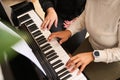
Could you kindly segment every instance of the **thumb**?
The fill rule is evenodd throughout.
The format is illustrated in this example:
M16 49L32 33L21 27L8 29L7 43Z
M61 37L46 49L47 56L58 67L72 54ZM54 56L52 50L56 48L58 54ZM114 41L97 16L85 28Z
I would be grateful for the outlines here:
M67 40L64 39L62 39L58 42L61 44Z

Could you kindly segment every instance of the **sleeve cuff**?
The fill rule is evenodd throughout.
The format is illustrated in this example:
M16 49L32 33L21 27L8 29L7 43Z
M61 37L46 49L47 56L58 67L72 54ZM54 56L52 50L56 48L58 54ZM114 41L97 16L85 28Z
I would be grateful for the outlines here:
M94 62L103 62L107 63L107 56L105 52L101 50L96 50L98 51L100 55L98 57L94 57ZM96 51L95 49L94 51ZM93 51L93 53L94 53L94 52Z

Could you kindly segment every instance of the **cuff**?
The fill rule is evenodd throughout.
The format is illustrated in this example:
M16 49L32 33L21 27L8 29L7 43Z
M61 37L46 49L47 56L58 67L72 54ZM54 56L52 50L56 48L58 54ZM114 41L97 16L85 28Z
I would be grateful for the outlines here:
M106 51L98 50L94 50L93 53L96 51L100 52L99 53L99 56L95 57L94 58L94 62L103 62L107 63L107 56L105 52Z

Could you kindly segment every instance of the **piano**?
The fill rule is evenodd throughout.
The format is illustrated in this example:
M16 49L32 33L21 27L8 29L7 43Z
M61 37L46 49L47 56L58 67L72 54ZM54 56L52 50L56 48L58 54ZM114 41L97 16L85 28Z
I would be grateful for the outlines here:
M69 59L70 58L63 48L61 46L56 39L51 40L53 41L48 42L47 39L50 34L51 34L49 30L42 30L40 27L40 26L42 23L42 19L38 15L33 8L31 10L27 4L26 6L26 2L22 2L24 3L21 3L11 6L12 10L12 20L15 25L17 25L18 30L26 32L23 34L27 36L27 39L23 37L26 41L30 47L33 51L36 57L43 68L46 74L45 74L48 80L87 80L86 76L82 73L79 75L77 75L78 69L75 71L71 73L67 70L65 65ZM26 11L23 11L24 10Z

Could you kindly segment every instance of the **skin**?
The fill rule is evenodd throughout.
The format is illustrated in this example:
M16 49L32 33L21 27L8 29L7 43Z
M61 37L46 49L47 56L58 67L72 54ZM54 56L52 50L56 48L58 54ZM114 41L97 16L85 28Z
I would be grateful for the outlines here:
M69 67L71 69L70 72L72 72L78 68L79 68L78 74L79 74L84 70L86 66L94 60L94 58L92 54L92 52L87 52L83 53L78 53L77 55L73 56L71 56L71 57L67 63L66 62L66 66L69 70ZM58 19L57 13L55 12L54 8L51 7L47 9L47 15L44 20L41 26L42 29L47 29L45 28L50 29L53 24L56 26L54 27L57 27ZM52 33L51 34L48 38L48 41L50 41L54 38L59 38L60 39L59 42L61 44L68 40L71 36L71 32L68 30L64 30L66 31L60 31ZM70 21L66 20L65 19L64 23L63 23L65 28L69 27L70 24L74 21L75 21L76 18Z
M42 29L47 29L45 28L50 29L53 23L55 26L56 27L57 27L58 19L57 15L55 11L52 7L51 7L47 9L47 15L44 20L41 26Z
M72 72L78 68L79 68L78 75L82 72L89 63L91 63L94 59L92 52L86 52L84 53L78 53L77 55L73 56L71 56L71 57L67 63L66 62L66 67L71 70L69 71ZM70 36L71 36L71 32L68 30L64 30L66 31L61 31L53 33L48 37L48 41L50 41L54 38L59 38L60 39L59 42L61 44L66 41L67 41Z
M54 24L56 28L58 23L58 18L57 14L54 9L54 8L51 7L47 9L47 15L44 20L42 24L41 23L41 27L43 30L46 29L50 30L53 24ZM74 21L75 21L76 18L70 21L66 20L65 20L63 24L65 28L69 27L70 24Z
M70 58L69 60L66 64L66 66L68 69L72 67L73 68L69 71L72 72L78 68L79 68L78 75L84 70L86 66L94 60L92 53L93 52L86 52L84 53L79 53L76 55Z

